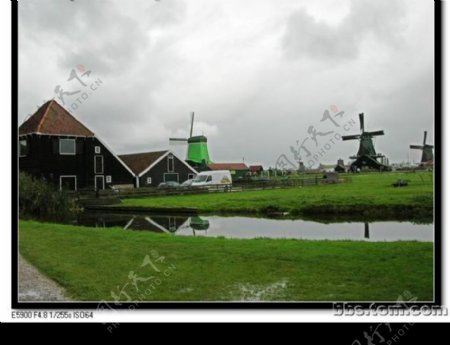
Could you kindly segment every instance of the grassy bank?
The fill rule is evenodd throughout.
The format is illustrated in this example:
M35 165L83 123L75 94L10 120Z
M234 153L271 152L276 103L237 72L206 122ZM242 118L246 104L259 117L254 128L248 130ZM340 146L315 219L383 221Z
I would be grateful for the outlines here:
M131 232L120 229L98 229L21 220L19 232L20 251L23 256L44 273L64 287L73 299L87 301L112 300L111 291L123 299L165 301L230 300L359 301L395 301L403 291L408 290L420 300L431 300L433 283L432 243L406 242L371 243L367 242L278 240L268 239L246 240L215 238L181 237L145 232ZM151 264L142 265L147 254L159 272L155 271ZM136 281L137 287L133 285L133 277L143 278Z
M250 191L227 193L213 193L206 195L188 195L144 198L124 199L120 206L139 207L195 207L204 213L213 212L258 213L264 212L268 209L277 209L290 212L294 214L313 215L327 214L354 215L361 215L378 218L383 217L414 218L432 218L433 210L433 197L432 172L418 172L416 173L381 173L359 174L352 175L352 183L312 186L301 188ZM399 179L405 179L410 181L408 187L394 188L391 184Z

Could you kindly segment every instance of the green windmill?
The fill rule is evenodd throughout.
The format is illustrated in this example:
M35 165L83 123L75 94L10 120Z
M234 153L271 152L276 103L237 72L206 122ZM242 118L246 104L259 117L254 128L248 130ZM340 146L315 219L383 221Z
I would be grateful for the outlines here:
M183 143L187 142L188 144L186 161L194 167L199 168L204 167L213 162L210 160L207 143L207 138L203 135L197 136L193 136L194 116L194 111L191 114L191 120L190 133L189 138L169 138L170 143Z
M361 134L342 136L342 141L353 140L359 140L359 148L357 154L349 158L355 160L351 165L351 170L354 171L357 169L367 169L386 170L390 170L389 166L385 165L377 160L384 158L384 155L376 153L373 142L372 138L376 136L380 136L384 135L384 130L374 131L370 132L365 130L364 123L364 113L359 113L360 126Z

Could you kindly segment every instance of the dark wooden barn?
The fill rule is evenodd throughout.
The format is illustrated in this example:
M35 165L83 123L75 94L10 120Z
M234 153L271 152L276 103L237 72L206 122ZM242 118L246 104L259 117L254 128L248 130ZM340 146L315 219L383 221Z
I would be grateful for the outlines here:
M196 176L197 172L188 164L183 160L176 156L173 152L168 150L162 151L120 155L121 160L124 161L137 177L137 187L156 187L162 182L174 181L181 183Z
M135 184L135 177L133 171L116 155L112 152L104 142L60 105L52 99L43 105L19 127L19 170L37 177L42 177L63 189L76 190L86 188L106 189L110 186L131 185Z

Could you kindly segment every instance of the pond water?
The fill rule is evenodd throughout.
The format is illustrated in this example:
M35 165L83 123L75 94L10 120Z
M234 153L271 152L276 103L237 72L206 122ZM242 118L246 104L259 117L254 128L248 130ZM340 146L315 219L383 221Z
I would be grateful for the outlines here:
M121 227L127 231L149 231L167 233L183 236L202 236L215 237L222 236L228 238L243 238L247 239L264 237L273 238L324 240L353 240L376 241L407 241L411 240L432 242L434 238L434 224L417 224L409 222L392 221L366 222L347 222L325 223L316 221L297 219L280 219L256 218L237 216L228 217L216 216L188 216L108 214L92 213L84 213L76 220L78 225L107 228L112 227Z

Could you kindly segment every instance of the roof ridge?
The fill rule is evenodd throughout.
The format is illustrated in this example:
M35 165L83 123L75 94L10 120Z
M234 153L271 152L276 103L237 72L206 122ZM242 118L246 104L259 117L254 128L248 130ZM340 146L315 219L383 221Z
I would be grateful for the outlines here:
M47 102L48 103L44 113L39 122L37 128L37 132L39 132L41 126L44 120L47 115L50 108L51 103L54 101L53 99Z
M157 151L149 151L145 152L131 153L123 154L119 154L119 156L124 156L139 155L153 153L163 153L171 151L170 152L172 151L170 150L159 150Z

